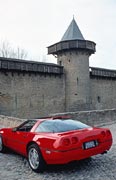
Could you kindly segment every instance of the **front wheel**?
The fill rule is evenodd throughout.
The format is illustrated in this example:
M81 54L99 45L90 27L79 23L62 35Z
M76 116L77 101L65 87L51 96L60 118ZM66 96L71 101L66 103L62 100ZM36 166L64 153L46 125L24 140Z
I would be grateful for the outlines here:
M5 152L6 149L3 143L3 140L1 134L0 136L0 151L1 153Z
M28 151L28 161L30 166L32 170L36 172L40 172L44 169L45 165L45 162L43 158L39 148L37 144L33 144L29 146Z

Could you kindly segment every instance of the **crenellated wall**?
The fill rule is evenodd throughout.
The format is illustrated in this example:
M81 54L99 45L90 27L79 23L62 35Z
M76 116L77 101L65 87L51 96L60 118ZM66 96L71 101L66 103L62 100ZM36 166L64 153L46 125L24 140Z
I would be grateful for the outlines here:
M4 59L2 61L1 59L0 78L0 114L18 117L23 118L36 118L41 116L45 116L49 114L49 112L64 112L65 110L65 85L64 81L63 68L60 66L53 64L42 63L23 61ZM36 71L34 68L32 67L36 67Z
M99 68L90 68L91 88L91 97L92 109L99 109L97 110L103 109L107 109L116 108L116 71L114 70L105 69Z
M97 110L101 110L106 109L116 108L116 71L97 68L91 68L87 70L86 65L88 68L88 64L84 62L87 59L82 59L77 63L81 65L79 66L72 63L76 61L76 53L75 55L74 61L70 62L70 58L72 54L66 57L64 56L61 58L63 59L62 64L64 66L54 64L46 63L41 63L32 61L16 60L17 59L0 58L0 114L22 118L36 118L42 116L47 116L51 113L56 113L70 111ZM67 100L70 100L70 102L76 102L69 105L69 102L67 106ZM87 100L83 104L81 100ZM69 84L70 78L72 83ZM68 75L67 73L67 69L69 69ZM68 79L65 78L69 75ZM80 69L84 69L83 71ZM68 105L69 107L67 110Z

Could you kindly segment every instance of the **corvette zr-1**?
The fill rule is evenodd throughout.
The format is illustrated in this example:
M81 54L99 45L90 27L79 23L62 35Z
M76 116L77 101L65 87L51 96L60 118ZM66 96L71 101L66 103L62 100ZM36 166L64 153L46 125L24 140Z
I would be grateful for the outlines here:
M35 172L39 172L43 170L46 164L64 164L73 161L78 160L85 159L98 154L102 154L108 151L112 144L112 135L109 129L103 128L92 127L75 120L69 118L59 117L52 117L48 118L36 119L26 121L17 127L13 128L4 128L0 129L0 152L4 152L7 147L26 157L28 160L30 166Z

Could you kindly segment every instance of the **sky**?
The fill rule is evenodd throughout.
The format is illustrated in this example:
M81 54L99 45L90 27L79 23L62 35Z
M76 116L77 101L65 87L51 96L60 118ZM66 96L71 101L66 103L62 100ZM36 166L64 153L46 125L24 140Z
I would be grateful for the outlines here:
M19 47L26 50L28 54L28 59L32 60L49 62L56 63L56 59L51 55L47 55L47 47L51 45L60 41L62 37L69 25L72 20L73 15L85 39L93 41L96 43L96 53L90 57L90 66L97 67L112 69L116 69L116 0L0 0L0 42L8 41L13 47Z

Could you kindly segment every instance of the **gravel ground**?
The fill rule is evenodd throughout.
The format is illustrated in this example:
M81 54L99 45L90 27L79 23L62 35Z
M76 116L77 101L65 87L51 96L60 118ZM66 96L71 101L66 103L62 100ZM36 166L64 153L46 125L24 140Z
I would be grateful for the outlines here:
M90 159L72 163L65 165L50 165L45 169L43 173L34 173L30 168L26 159L12 152L10 152L6 154L0 154L0 180L51 180L77 180L75 179L82 180L116 180L116 123L109 125L103 127L107 127L112 131L113 137L113 145L111 149L107 154L103 155L98 155L91 158Z

